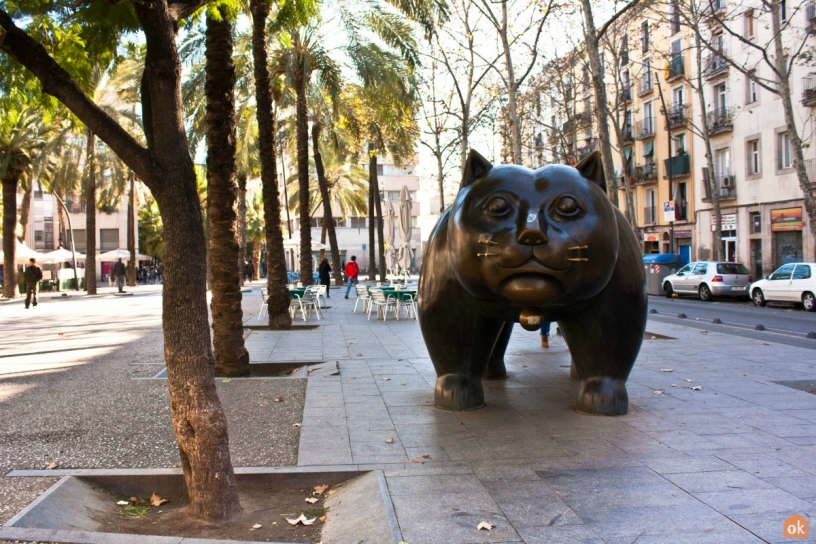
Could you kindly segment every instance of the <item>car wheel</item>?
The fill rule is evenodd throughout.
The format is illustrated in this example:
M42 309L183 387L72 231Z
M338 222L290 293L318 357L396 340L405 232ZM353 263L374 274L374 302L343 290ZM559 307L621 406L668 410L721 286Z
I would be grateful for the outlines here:
M699 289L699 296L702 301L712 301L713 297L709 287L705 284L702 284Z
M666 298L672 298L674 293L671 283L667 282L666 281L664 288Z
M762 292L760 289L755 289L752 294L752 299L755 306L759 307L763 307L766 305L766 301Z
M809 292L805 292L802 297L802 303L806 311L812 312L816 311L816 298L814 298L814 294Z

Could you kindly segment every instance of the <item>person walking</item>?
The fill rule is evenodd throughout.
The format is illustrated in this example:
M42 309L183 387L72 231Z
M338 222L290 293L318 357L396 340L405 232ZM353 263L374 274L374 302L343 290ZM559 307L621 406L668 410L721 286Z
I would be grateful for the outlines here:
M246 263L244 267L244 277L246 282L247 282L251 281L254 274L254 268L253 264L249 261L246 261Z
M350 261L346 265L344 272L348 279L345 297L347 300L349 297L349 293L353 285L357 285L358 283L359 266L356 262L356 256L352 255Z
M119 294L120 293L126 293L123 289L125 284L126 274L126 268L120 257L115 264L112 270L111 274L115 279Z
M551 322L544 322L540 328L541 346L543 348L549 348L549 343L548 338L551 326Z
M326 286L326 297L330 298L329 291L330 293L330 274L332 270L327 257L324 257L321 261L318 271L319 279L319 284Z
M38 304L37 292L39 283L43 276L42 271L39 266L37 266L34 258L30 258L27 266L24 272L24 278L26 285L26 291L25 308L28 309L33 300L33 306L37 306Z

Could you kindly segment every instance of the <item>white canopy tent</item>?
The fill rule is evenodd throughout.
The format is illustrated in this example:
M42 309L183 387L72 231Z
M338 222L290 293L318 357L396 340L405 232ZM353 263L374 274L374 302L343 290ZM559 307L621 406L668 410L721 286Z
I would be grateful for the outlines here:
M98 254L95 260L102 262L112 262L119 259L130 260L130 253L127 249L118 248L118 249ZM149 256L136 253L136 261L145 260L152 260L153 258Z
M30 258L35 258L39 262L44 255L30 248L24 243L15 240L15 259L16 263L23 263L28 262ZM4 252L0 249L0 261L4 260Z

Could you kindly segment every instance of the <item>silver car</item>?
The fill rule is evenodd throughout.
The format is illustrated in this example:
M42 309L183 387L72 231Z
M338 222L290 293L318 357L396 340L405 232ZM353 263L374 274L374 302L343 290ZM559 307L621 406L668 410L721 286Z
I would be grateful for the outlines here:
M749 286L754 281L747 268L742 263L726 262L705 261L701 262L693 262L683 267L675 273L664 278L663 287L666 297L670 298L675 294L688 294L697 296L704 301L709 301L716 297L749 297Z

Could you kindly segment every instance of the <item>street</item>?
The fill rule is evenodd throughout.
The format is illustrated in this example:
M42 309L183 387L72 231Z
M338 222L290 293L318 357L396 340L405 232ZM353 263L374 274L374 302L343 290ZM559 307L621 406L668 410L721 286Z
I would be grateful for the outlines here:
M718 299L713 302L706 302L690 297L668 299L658 296L649 296L649 310L656 310L657 314L650 315L650 319L754 339L763 339L795 346L816 349L816 338L807 338L808 333L816 332L816 313L809 313L799 308L783 305L769 305L764 308L759 308L747 301ZM761 325L766 329L761 331L756 330L757 325ZM714 319L722 320L721 324L712 323ZM681 313L686 315L685 320L678 317Z

